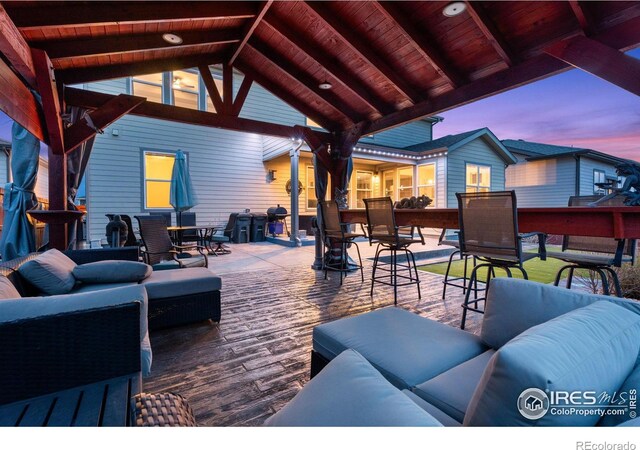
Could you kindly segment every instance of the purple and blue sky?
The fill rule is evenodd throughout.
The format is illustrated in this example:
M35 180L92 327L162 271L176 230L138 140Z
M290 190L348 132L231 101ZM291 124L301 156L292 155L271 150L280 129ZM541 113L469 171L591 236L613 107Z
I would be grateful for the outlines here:
M434 127L434 138L480 128L487 127L500 139L519 139L552 144L589 148L622 157L640 161L640 97L580 70L576 69L439 114L446 119ZM0 112L0 139L10 141L11 120ZM640 60L640 48L626 53Z

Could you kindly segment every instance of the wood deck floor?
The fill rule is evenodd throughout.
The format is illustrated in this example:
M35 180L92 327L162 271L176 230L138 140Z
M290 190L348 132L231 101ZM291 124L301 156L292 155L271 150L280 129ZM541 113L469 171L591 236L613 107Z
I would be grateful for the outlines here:
M340 288L338 274L330 274L330 280L324 281L322 274L306 268L226 274L222 278L222 321L218 324L204 323L151 333L154 360L151 377L145 379L143 385L146 392L172 391L184 395L193 407L200 426L258 426L293 397L309 379L311 335L314 326L340 318L359 314L393 304L393 294L391 288L377 284L373 297L369 296L370 268L365 267L365 282L361 283L359 274L351 274ZM398 306L430 318L459 327L462 300L461 289L451 288L446 301L441 300L442 285L440 276L420 272L422 299L418 300L415 286L399 287ZM477 331L480 321L479 314L470 314L467 329Z

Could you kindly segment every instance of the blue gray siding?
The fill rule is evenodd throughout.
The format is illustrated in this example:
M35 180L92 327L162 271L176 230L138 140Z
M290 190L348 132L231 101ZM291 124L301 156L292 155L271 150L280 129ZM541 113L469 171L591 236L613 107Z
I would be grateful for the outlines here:
M525 161L522 155L514 154L520 160L517 164L509 166L506 170L506 189L515 190L519 206L526 207L555 207L566 206L570 196L575 195L576 177L576 166L575 159L571 156L533 161Z
M505 163L487 143L483 139L478 138L448 153L447 182L447 203L446 207L457 208L457 201L455 193L460 192L465 192L466 188L466 164L469 163L491 166L491 190L498 191L505 189Z
M606 176L617 177L614 165L591 159L587 157L580 157L580 195L593 195L594 193L593 173L595 168L596 169L605 171Z

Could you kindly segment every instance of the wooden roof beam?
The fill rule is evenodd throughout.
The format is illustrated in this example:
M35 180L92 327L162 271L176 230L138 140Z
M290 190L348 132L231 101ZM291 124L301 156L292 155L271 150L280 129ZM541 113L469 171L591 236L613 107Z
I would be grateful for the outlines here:
M424 96L422 95L401 76L397 72L397 70L388 63L366 42L349 26L338 17L328 8L324 2L311 2L303 4L309 9L312 10L319 19L340 38L342 42L346 45L363 60L372 67L376 69L399 93L414 103L422 100Z
M389 1L380 2L380 1L373 2L378 10L389 20L395 24L403 36L415 49L437 72L451 87L458 87L464 83L463 78L453 66L431 42L433 42L425 33L425 29L419 29L412 19L405 14L395 2Z
M7 10L18 28L51 28L72 27L80 25L97 25L164 22L200 19L226 19L249 18L256 16L256 2L221 1L213 2L191 2L187 5L177 2L150 1L146 2L119 2L105 1L103 2L78 2L71 8L53 2L49 4L37 5L30 4L20 5L5 4Z
M184 31L177 33L184 41L179 45L170 44L163 39L161 35L156 33L134 34L82 39L48 40L31 42L32 47L45 50L52 60L67 58L120 53L136 52L145 50L178 49L185 47L216 44L225 44L239 42L242 36L238 30L232 29L225 29L221 30L199 31Z
M0 29L3 31L0 34L0 52L6 59L12 67L15 72L32 88L36 88L36 77L30 48L6 12L2 5L0 5Z
M226 54L222 53L201 54L175 58L168 58L138 62L129 64L122 64L61 70L57 72L58 79L62 80L66 85L83 83L140 75L151 74L175 70L179 70L204 65L208 65L221 64L226 58Z
M310 118L319 124L324 128L331 131L341 128L340 125L324 116L316 110L287 91L282 87L263 75L251 66L247 64L241 59L236 61L236 67L247 76L251 77L265 89L306 116Z
M512 66L517 63L519 59L505 40L493 21L486 12L483 6L478 2L470 1L466 1L467 10L474 22L492 46L498 55L504 60L507 65Z
M53 153L57 155L64 154L64 130L62 121L59 97L52 64L46 53L43 50L33 49L32 54L36 76L37 90L41 97L45 123L47 129L46 138L46 142Z
M221 115L214 113L196 110L153 102L145 101L131 110L129 114L157 119L189 124L227 129L235 131L247 132L289 138L295 137L296 133L293 127L247 119ZM117 96L74 88L67 88L64 93L67 104L94 110L99 108Z
M264 16L267 12L272 4L274 0L267 0L260 8L260 10L256 17L246 26L243 34L244 36L233 53L228 63L232 66L235 61L252 36L255 30L261 22Z
M35 97L24 83L6 63L0 58L0 95L0 110L21 125L40 140L45 141L46 131L41 114L41 108Z
M121 94L110 99L103 105L93 111L89 114L91 125L85 120L81 120L64 130L65 144L65 153L69 153L77 148L83 143L95 136L98 132L146 101L146 98Z
M366 119L361 114L356 111L336 94L330 91L321 89L317 86L323 80L317 80L293 64L282 54L255 39L247 45L270 62L295 83L302 84L306 89L311 91L327 105L343 116L352 123Z
M581 69L624 89L640 97L640 61L619 51L592 39L582 36L576 36L559 42L545 49L546 53L577 68Z
M587 13L583 7L578 0L569 0L569 4L581 28L585 34L589 34L590 30L590 20Z
M265 16L263 22L312 59L325 69L326 73L329 75L377 113L387 114L396 110L390 105L382 98L365 88L362 82L356 79L348 67L341 63L336 59L329 56L317 46L300 34L296 32L275 15L271 13Z
M205 87L215 109L216 113L220 114L224 114L225 110L223 100L218 89L210 69L208 65L202 65L198 67L202 79L205 85Z

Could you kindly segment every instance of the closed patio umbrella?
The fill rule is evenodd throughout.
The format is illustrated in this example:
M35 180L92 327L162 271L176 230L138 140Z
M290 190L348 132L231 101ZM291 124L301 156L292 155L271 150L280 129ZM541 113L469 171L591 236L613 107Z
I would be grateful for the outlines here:
M25 255L36 250L35 245L35 229L26 214L27 211L37 206L38 202L34 191L36 183L39 162L40 144L39 140L15 121L12 127L11 169L13 182L5 185L4 199L3 203L4 215L2 234L0 241L0 253L4 261Z
M175 156L170 187L170 202L178 216L177 218L178 226L181 226L181 213L195 206L197 202L191 180L186 161L186 156L182 150L178 150Z

